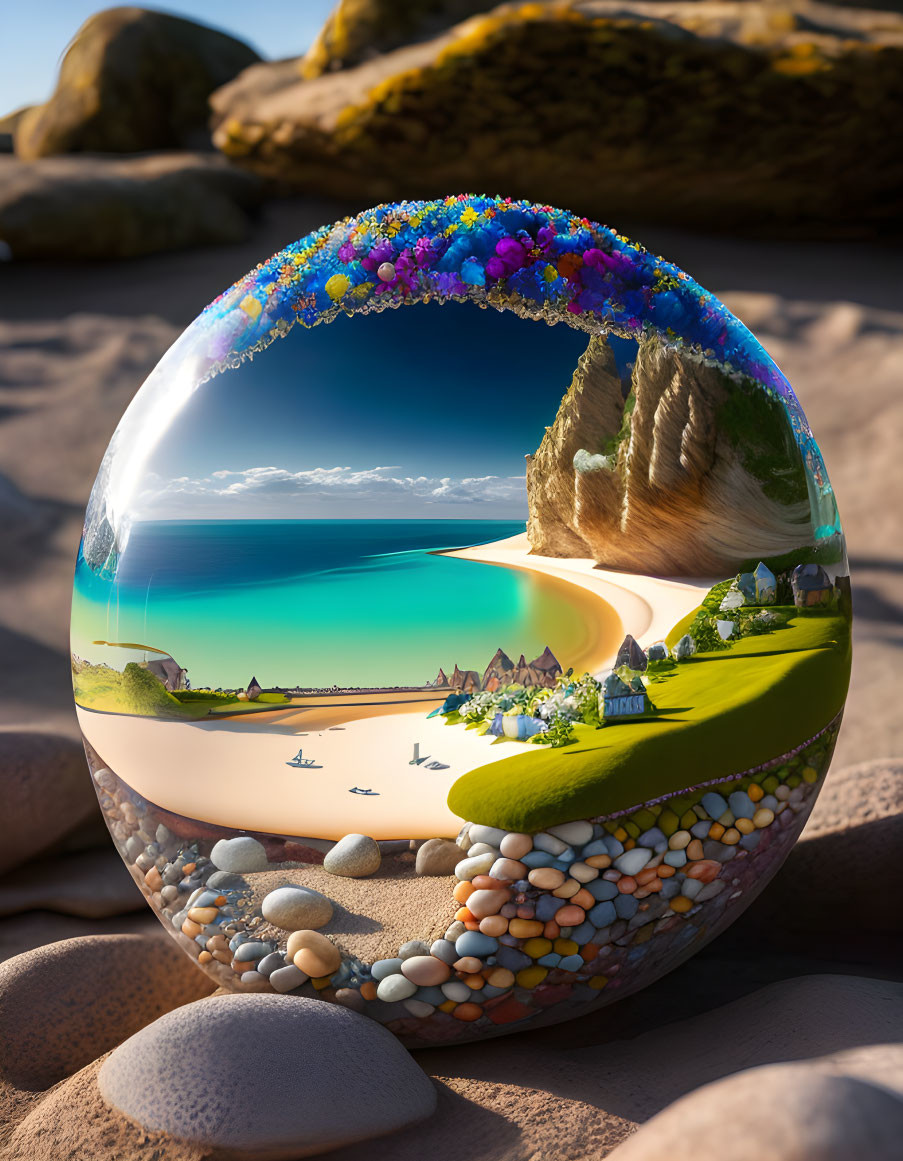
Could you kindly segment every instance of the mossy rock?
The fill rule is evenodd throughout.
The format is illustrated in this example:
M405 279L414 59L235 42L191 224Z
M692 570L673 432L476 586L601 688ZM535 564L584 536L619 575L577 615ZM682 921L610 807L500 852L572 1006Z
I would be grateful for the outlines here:
M47 103L30 108L17 122L14 139L16 153L25 160L71 152L134 152L190 146L206 133L209 94L259 58L252 48L225 33L170 15L134 7L107 9L89 18L79 30L63 57L56 91Z
M903 164L897 129L903 112L903 18L802 4L765 12L759 4L698 2L667 6L661 17L620 4L505 5L421 43L410 44L346 70L261 91L260 100L231 103L227 94L213 94L216 146L260 172L307 191L364 201L439 196L458 189L500 191L611 220L660 220L698 227L852 236L899 229Z
M483 12L493 6L488 0L339 0L301 64L301 74L309 80L331 71L353 66L373 57L412 42L430 37L473 14Z

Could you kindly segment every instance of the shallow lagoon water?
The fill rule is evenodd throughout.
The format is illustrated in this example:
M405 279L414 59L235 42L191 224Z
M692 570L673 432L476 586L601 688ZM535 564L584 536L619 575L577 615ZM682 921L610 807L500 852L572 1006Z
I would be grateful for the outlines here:
M174 654L194 686L244 687L255 675L264 687L385 687L422 684L435 678L439 667L483 668L498 647L533 658L548 644L557 655L589 659L596 636L560 586L534 574L443 556L437 552L503 539L523 531L522 521L398 520L173 521L135 523L116 578L95 574L81 559L77 569L73 613L73 652L120 667L122 650L95 646L96 640L142 643Z

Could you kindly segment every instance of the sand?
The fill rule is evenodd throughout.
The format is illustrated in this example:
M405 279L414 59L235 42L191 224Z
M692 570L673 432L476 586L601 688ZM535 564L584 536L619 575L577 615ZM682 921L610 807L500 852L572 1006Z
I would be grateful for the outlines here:
M381 868L375 875L357 879L333 876L318 865L244 875L257 912L265 894L281 886L298 885L309 887L325 895L333 902L335 909L331 921L319 930L330 936L347 952L367 962L396 956L400 946L412 938L431 941L443 937L459 906L452 895L457 882L454 876L419 876L414 873L413 854L408 858L384 858ZM285 932L262 924L256 934L284 939Z

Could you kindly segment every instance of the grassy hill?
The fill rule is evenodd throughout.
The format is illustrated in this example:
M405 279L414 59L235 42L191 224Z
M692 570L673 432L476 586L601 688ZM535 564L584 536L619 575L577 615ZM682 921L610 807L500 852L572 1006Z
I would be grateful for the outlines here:
M788 619L785 629L733 642L728 649L697 654L648 687L658 712L649 719L612 724L600 729L580 724L573 728L578 741L561 749L501 743L499 760L474 769L456 782L449 793L448 806L461 817L516 831L533 832L568 820L605 815L747 769L778 757L823 729L842 708L848 688L851 657L849 622L836 612L777 607ZM673 628L667 642L671 646L687 631L695 611Z

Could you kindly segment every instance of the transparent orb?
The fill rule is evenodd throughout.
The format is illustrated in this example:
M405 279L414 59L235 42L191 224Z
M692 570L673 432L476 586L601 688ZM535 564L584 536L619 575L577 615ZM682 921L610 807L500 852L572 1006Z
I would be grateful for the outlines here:
M566 1019L636 991L681 962L730 923L773 875L802 829L828 767L846 695L850 661L850 588L844 540L822 456L788 382L742 323L682 271L601 226L558 210L499 199L460 197L380 207L311 234L258 267L207 308L160 361L125 414L104 457L88 508L72 598L72 667L77 710L102 808L117 847L163 925L223 987L313 996L361 1010L413 1045L475 1038Z

